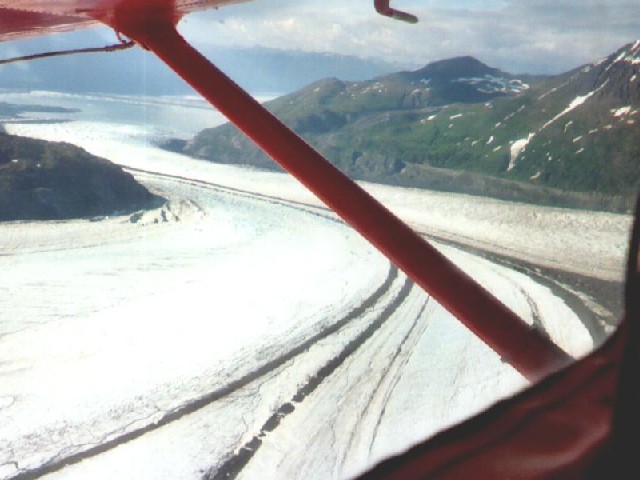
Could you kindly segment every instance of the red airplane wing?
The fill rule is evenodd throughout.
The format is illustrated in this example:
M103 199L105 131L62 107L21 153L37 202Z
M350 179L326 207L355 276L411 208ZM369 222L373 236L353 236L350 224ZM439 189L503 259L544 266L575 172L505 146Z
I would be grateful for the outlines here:
M95 23L97 19L109 24L115 13L126 16L151 13L175 17L176 21L187 13L214 7L247 2L252 0L61 0L0 0L0 41L45 34L60 31L66 31L89 26ZM390 0L374 0L376 9L380 14L411 23L418 22L417 17L390 7Z
M61 16L42 13L18 10L10 8L0 7L0 41L5 40L10 40L41 35L58 32L72 30L83 26L87 26L95 22L86 18L70 16Z
M112 17L116 11L125 16L151 12L160 13L174 17L176 21L188 13L208 8L237 3L242 3L251 0L93 0L0 0L0 41L11 40L88 27L97 24L99 19L103 21Z

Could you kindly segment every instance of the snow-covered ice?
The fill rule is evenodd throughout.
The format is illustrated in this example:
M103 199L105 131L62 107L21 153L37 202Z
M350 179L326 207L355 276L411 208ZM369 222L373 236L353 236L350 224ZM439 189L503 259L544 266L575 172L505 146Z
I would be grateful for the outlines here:
M3 418L0 465L17 459L21 469L36 466L155 420L157 416L233 379L280 350L287 350L336 319L340 312L352 309L385 279L389 264L341 224L317 221L313 215L290 208L275 207L267 202L240 198L149 179L155 188L191 198L205 212L163 225L142 226L121 218L120 223L103 225L102 238L81 239L81 228L68 227L66 242L50 242L48 228L38 241L38 225L21 226L32 229L24 252L19 244L5 251L0 263L4 273L1 282L3 333L0 344L2 354L0 396L19 399L0 413Z
M82 121L62 124L7 124L10 133L71 142L133 170L139 180L171 199L163 212L148 212L143 216L57 222L11 222L0 226L0 267L5 274L0 279L0 479L115 441L111 449L48 475L52 478L188 479L214 472L258 437L260 446L240 474L242 478L345 478L525 386L524 379L431 299L394 270L389 262L324 208L313 196L286 175L197 161L149 146L149 132L141 126ZM515 205L484 198L366 184L365 188L421 232L537 263L611 279L620 278L630 220L625 216ZM575 357L592 349L591 336L573 311L549 288L516 271L444 244L435 245L528 322L540 322L555 341ZM116 445L126 432L135 433L130 441Z

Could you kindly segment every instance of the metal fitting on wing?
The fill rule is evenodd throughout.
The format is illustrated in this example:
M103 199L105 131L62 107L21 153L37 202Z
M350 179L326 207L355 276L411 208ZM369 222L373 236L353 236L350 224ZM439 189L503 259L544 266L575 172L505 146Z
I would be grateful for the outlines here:
M395 9L389 6L390 0L374 0L374 5L377 12L384 16L385 16L408 23L414 24L418 22L418 18L412 14Z

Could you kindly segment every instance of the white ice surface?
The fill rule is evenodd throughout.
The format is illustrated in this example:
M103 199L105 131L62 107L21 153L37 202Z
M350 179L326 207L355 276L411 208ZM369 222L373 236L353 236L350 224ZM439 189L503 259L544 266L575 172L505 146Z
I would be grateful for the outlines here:
M364 188L404 220L412 224L419 230L544 265L608 280L622 280L628 239L631 225L631 216L535 206L506 202L488 198L363 183ZM177 154L149 148L145 140L148 134L144 128L128 125L97 124L92 122L74 122L73 127L65 124L43 125L7 125L8 132L51 140L68 141L125 166L178 175L188 169L190 175L196 178L235 188L243 189L315 205L322 205L311 193L286 174L254 171L247 169L198 161ZM123 144L120 138L128 138L127 144Z
M154 419L160 414L237 377L279 349L290 348L356 305L384 280L389 264L342 225L327 221L319 222L311 215L261 202L218 195L160 181L153 185L175 194L188 195L206 214L158 226L103 225L102 239L92 246L68 236L66 246L44 245L41 250L13 248L0 257L0 268L11 275L3 275L0 283L3 335L0 339L0 398L16 400L1 410L0 466L18 458L20 468L27 468L82 449ZM35 244L40 226L32 223L30 239ZM126 227L138 234L118 235Z
M210 182L205 186L147 174L137 174L140 180L171 198L169 222L153 224L153 212L136 224L117 217L95 222L13 222L0 227L0 269L13 274L0 277L0 425L0 479L81 450L156 420L165 412L226 384L287 351L345 315L384 283L390 264L344 225L316 215L320 211L216 189L218 185L318 207L320 203L286 175L206 163L147 146L148 132L135 126L76 122L72 124L8 125L9 132L53 140L66 140L128 167ZM415 286L382 326L264 439L261 448L243 471L242 478L342 478L465 417L525 385L522 378ZM282 366L205 408L100 455L57 472L51 478L108 478L157 479L198 478L258 434L268 417L382 312L402 291L405 277L399 276L379 300L353 323ZM364 187L421 231L538 262L606 278L619 278L629 222L626 216L529 207L480 198L374 185ZM585 328L561 299L526 276L442 244L441 249L530 323L538 315L554 340L573 355L582 355L592 347Z

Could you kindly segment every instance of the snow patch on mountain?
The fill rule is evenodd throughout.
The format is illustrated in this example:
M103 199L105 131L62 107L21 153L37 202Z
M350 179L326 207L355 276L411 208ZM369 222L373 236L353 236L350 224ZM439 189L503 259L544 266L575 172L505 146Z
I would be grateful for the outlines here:
M489 94L501 93L506 94L517 94L529 89L530 86L518 79L510 79L502 77L497 77L486 73L483 77L461 77L454 80L453 82L467 84L475 87L479 92Z
M627 49L622 50L614 60L609 64L605 70L605 73L609 71L613 66L621 62L625 62L634 65L640 64L640 40L638 40L632 46Z
M420 122L421 124L425 124L426 122L430 122L434 120L435 119L437 115L432 115L426 118L421 119Z
M637 40L632 47L628 50L627 54L624 58L624 61L633 64L633 65L640 64L640 40Z
M560 85L549 90L538 97L538 100L542 100L548 96L553 94L567 86L571 84L580 74L580 73L572 75L568 80L567 80Z
M611 113L612 112L614 117L620 117L629 114L631 111L632 106L626 106L616 109L611 109Z
M507 172L512 170L515 166L518 157L525 149L529 143L534 137L536 133L530 133L527 138L523 138L515 141L510 148L510 160Z
M556 92L560 87L555 87L551 89L538 97L538 100L541 100L552 94Z
M582 105L590 98L597 93L608 84L609 80L608 78L604 83L594 90L582 96L577 96L565 109L542 126L539 131L543 130L552 124L556 121L572 111Z

